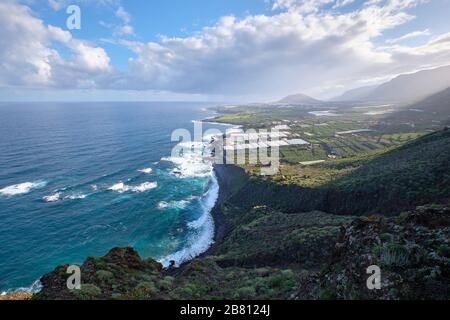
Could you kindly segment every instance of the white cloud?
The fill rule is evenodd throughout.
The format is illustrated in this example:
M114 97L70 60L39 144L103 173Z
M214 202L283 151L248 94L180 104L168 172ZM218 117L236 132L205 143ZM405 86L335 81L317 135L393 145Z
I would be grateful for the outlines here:
M61 1L55 0L48 0L48 3L51 8L55 11L58 11L62 9L62 7L63 3Z
M429 66L431 60L435 64L450 63L448 47L428 44L421 48L397 47L377 47L373 41L387 31L415 19L407 10L423 2L410 0L389 0L373 2L351 13L340 13L321 10L325 4L337 3L328 0L308 1L276 0L274 9L289 8L272 16L260 15L240 19L230 16L222 18L216 25L208 27L189 37L162 37L160 41L143 44L134 43L132 48L139 55L131 60L129 72L126 77L127 86L144 89L148 88L197 93L252 94L280 94L305 91L321 94L333 89L339 90L362 79L379 78L388 78L396 73L410 70L413 64L415 69ZM417 54L428 49L426 56Z
M98 22L100 25L111 30L112 30L114 36L134 36L135 32L133 26L129 23L131 23L131 15L121 6L119 6L117 10L115 12L115 16L120 20L120 24L114 23L108 23L102 20Z
M303 13L311 13L318 12L323 5L329 4L334 2L334 0L275 0L272 9L275 10L279 10L286 9L295 11Z
M124 24L129 24L131 20L131 17L129 13L121 6L117 9L116 14L116 16L122 20Z
M302 92L324 96L331 96L359 83L371 83L392 77L398 74L450 63L450 35L446 34L434 37L426 44L419 46L405 46L399 44L407 35L385 46L376 45L385 32L412 21L415 17L411 14L409 9L421 4L423 0L370 0L352 12L341 12L336 9L354 2L350 0L309 0L305 1L289 0L275 0L272 15L252 15L239 19L232 16L223 17L215 24L186 37L161 37L159 41L146 43L115 38L109 42L130 48L136 55L129 60L129 70L120 74L112 70L108 56L102 48L71 37L70 33L55 27L44 25L41 20L33 17L29 9L22 7L22 14L32 21L20 30L0 31L0 58L7 62L0 65L0 83L4 85L35 84L53 86L129 90L157 90L184 93L241 96L246 94L256 96L281 96L289 93ZM110 26L117 35L133 34L134 30L125 28L131 24L131 16L120 6L115 14L125 29L118 31L116 25ZM71 51L72 57L64 59L51 46L52 42L62 43ZM13 15L4 18L3 25L14 26ZM18 54L3 54L7 49ZM7 13L0 10L0 20Z
M429 29L425 29L427 30L420 31L416 31L408 33L402 36L397 38L391 39L386 40L386 43L390 44L394 44L406 40L419 37L427 36L431 35L431 33Z
M121 25L115 27L114 33L117 35L133 35L134 33L134 28L130 25L131 19L131 15L121 6L117 9L116 13L116 17L117 17L122 21Z
M33 16L30 9L11 0L5 0L0 3L0 20L2 24L0 31L0 86L37 87L84 87L89 86L94 87L98 86L102 76L111 73L112 69L109 64L109 58L103 49L91 45L86 42L73 38L69 32L53 26L47 26L39 19ZM64 46L72 53L70 58L64 59L53 46L56 42Z
M356 1L354 0L337 0L335 5L334 6L335 8L342 7L346 6Z

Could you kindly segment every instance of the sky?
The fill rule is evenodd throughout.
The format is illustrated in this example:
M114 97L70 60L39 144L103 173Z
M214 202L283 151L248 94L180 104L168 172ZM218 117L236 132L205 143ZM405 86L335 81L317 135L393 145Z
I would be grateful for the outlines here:
M328 99L354 88L381 83L398 75L450 64L450 0L187 0L0 0L0 101L189 101L265 102L277 100L288 94L303 93L319 98ZM80 8L80 29L69 29L67 8L74 4Z

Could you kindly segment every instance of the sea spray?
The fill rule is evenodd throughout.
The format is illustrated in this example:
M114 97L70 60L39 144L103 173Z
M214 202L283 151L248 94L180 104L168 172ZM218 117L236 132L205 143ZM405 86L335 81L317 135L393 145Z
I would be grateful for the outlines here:
M211 212L217 202L219 194L219 184L214 172L211 170L211 179L209 189L201 200L201 204L203 212L200 218L194 221L188 223L188 226L191 230L192 234L189 238L185 246L180 250L159 260L159 262L163 264L164 267L169 267L174 261L176 266L178 266L200 255L208 250L214 243L214 221Z
M27 182L13 185L0 189L0 195L7 196L13 196L26 194L30 192L34 189L38 189L43 188L47 185L47 181L38 181L34 182Z

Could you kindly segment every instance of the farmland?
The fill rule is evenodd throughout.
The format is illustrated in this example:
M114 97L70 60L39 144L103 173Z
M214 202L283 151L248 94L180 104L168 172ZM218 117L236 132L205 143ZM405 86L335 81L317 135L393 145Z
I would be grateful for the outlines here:
M291 139L302 139L309 142L310 146L290 146L280 147L281 163L294 165L304 162L320 160L332 161L364 155L368 155L402 145L432 131L436 124L435 119L420 126L411 125L405 126L403 117L400 124L395 122L387 123L386 119L392 115L393 110L391 106L378 106L338 105L332 104L328 106L293 106L283 107L266 105L256 106L239 106L231 108L222 107L216 108L220 115L210 121L241 125L246 129L270 129L278 125L286 125L290 128L288 131Z

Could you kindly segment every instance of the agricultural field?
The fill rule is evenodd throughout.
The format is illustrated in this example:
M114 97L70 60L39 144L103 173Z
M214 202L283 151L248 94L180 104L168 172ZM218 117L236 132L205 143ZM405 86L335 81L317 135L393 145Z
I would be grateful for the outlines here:
M393 117L391 107L385 106L364 107L356 106L322 107L318 106L310 107L279 107L264 105L260 106L238 106L231 109L217 108L221 115L210 120L216 122L230 123L243 126L243 129L270 129L280 125L289 127L289 139L302 139L310 143L309 145L287 146L280 147L280 162L281 166L279 174L270 178L285 183L293 183L307 187L312 187L327 183L357 168L360 160L366 160L392 150L429 133L436 122L432 122L427 126L406 126L396 123L389 123ZM255 171L259 167L248 164L244 166L248 171Z

